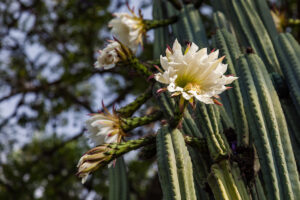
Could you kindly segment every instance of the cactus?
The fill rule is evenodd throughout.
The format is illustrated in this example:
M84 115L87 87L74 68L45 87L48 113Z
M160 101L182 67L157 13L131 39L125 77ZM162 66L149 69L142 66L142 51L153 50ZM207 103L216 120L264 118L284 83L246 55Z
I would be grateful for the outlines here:
M129 198L128 185L127 175L126 168L123 157L121 157L116 160L114 168L110 168L109 173L110 182L109 193L109 200L126 200Z
M264 1L259 0L255 0L253 1L249 1L249 2L254 4L254 6L257 10L258 14L259 14L262 21L271 38L273 41L275 40L277 36L277 32L276 27L273 21L273 19L271 15L271 13L269 9L267 1L263 0Z
M218 11L217 11L213 13L213 19L214 25L216 29L224 29L230 32L231 33L233 33L234 32L232 28L230 23L227 20L225 16L222 12Z
M300 117L300 58L299 60L300 47L290 34L285 34L283 33L278 36L277 41L277 45L278 45L276 49L279 55L280 60L282 68L283 71L286 78L286 82L289 88L290 94L290 95L297 110Z
M209 105L192 99L187 101L175 93L170 94L164 84L151 82L150 88L133 102L117 111L121 120L121 127L124 133L148 123L161 120L162 124L157 134L135 140L96 147L88 152L85 157L87 163L100 158L93 153L102 150L98 167L107 164L122 155L132 150L145 147L156 153L159 178L164 199L239 199L243 200L290 199L298 199L300 195L299 171L300 163L300 137L299 133L300 105L300 47L296 40L288 33L277 33L266 0L211 0L214 11L212 19L215 29L210 41L207 35L197 6L190 1L168 0L153 0L153 15L154 21L147 21L147 28L158 27L154 31L154 58L158 59L165 51L167 45L177 38L182 45L186 41L195 43L201 48L218 49L221 55L225 56L224 62L228 64L227 75L234 74L239 77L238 81L233 82L232 89L221 94L220 101L214 99L217 105ZM110 170L111 183L110 196L121 190L125 193L126 182L122 188L116 182L126 181L124 162L118 159L116 168ZM130 57L123 65L128 65L145 78L152 77L155 70L134 57ZM156 113L142 117L131 117L132 114L150 98L159 109ZM161 73L160 66L154 66ZM174 51L168 47L167 53ZM188 44L187 52L192 47ZM161 25L172 23L167 27ZM110 199L122 198L114 196Z
M177 129L173 130L166 126L167 127L162 127L158 133L156 141L157 145L157 157L159 172L160 181L162 185L166 185L161 189L163 189L164 199L189 199L193 200L197 198L196 197L194 182L193 178L192 163L186 146L181 132Z
M220 163L212 165L211 169L211 173L208 178L208 182L210 186L211 187L215 197L215 199L238 199L236 200L247 199L242 197L239 193L237 186L234 181L234 179L230 171L229 163L225 161L220 162Z
M249 134L248 125L244 108L244 103L242 98L240 89L239 82L233 82L233 89L224 94L229 96L226 98L229 100L230 108L226 110L231 110L235 129L236 128L238 145L248 145L249 141ZM235 59L237 59L241 53L238 44L233 35L224 29L218 29L213 39L213 45L221 51L222 55L226 55L225 59L228 64L228 74L236 74L236 69L235 71L234 65Z
M256 53L260 56L266 64L267 68L269 72L276 72L281 74L281 70L279 66L278 59L275 53L274 47L272 43L271 39L262 21L255 9L254 5L248 1L228 1L222 0L217 2L222 5L220 8L222 12L224 8L226 8L227 18L231 20L234 25L236 35L240 40L244 47L249 47L253 48ZM229 8L231 8L229 12Z
M267 166L261 170L264 170L263 175L266 182L270 183L267 187L267 193L275 196L268 196L273 199L279 199L284 197L288 199L292 199L298 196L299 189L299 184L298 175L289 137L288 136L287 126L284 117L283 112L280 106L278 97L276 95L275 90L260 58L253 54L245 56L239 58L238 62L239 68L239 74L244 81L241 81L244 93L243 92L243 97L248 99L249 106L245 107L250 126L251 133L253 133L253 138L256 145L262 166ZM296 187L293 190L292 187ZM280 180L280 182L275 180Z

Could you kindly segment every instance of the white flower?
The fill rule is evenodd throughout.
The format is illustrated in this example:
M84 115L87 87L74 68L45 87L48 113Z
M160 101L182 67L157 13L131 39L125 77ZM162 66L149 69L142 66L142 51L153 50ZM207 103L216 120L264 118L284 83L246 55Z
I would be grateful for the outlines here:
M110 41L110 43L101 51L99 51L100 55L98 57L96 62L95 63L95 67L97 68L101 68L108 69L113 68L118 61L119 61L119 57L117 52L116 49L120 50L121 48L119 43L115 41Z
M120 119L115 112L112 114L103 106L105 112L99 113L91 114L91 118L86 121L86 125L89 133L90 133L89 137L93 142L97 146L85 153L80 159L77 166L78 167L78 171L77 175L82 179L82 183L85 183L87 179L89 174L97 169L102 162L105 162L110 159L112 155L106 155L105 153L107 150L109 143L120 143L121 139L125 134L122 130L120 123ZM108 167L112 166L109 162Z
M237 77L224 75L227 69L227 64L222 64L223 57L218 59L219 50L208 54L206 48L198 50L198 46L194 43L186 49L183 55L181 47L176 38L172 49L166 48L166 57L160 56L160 62L164 71L155 75L157 81L168 85L167 87L168 91L172 93L173 96L180 95L185 99L189 100L194 97L199 100L207 104L213 104L214 102L213 97L217 97L217 95L229 88L224 86L231 83L238 78Z
M136 15L134 13L131 9L131 15L127 13L114 13L115 18L110 21L108 26L112 28L112 34L116 36L124 45L128 47L135 53L137 50L139 44L142 44L142 40L143 36L145 33L145 29L143 21L143 19L141 16L139 17Z
M90 119L86 120L86 124L89 134L90 132L89 138L93 141L95 145L101 145L105 143L115 143L120 142L121 138L124 134L120 126L120 121L117 115L115 114L110 114L107 109L105 109L105 113L100 113L92 114Z
M80 159L77 165L78 169L78 176L82 179L81 181L83 185L86 181L91 171L91 169L95 168L97 166L98 162L84 162L84 158L85 159L87 155L83 155Z
M105 155L105 153L107 146L105 145L101 145L103 146L98 146L90 150L83 155L80 159L77 165L78 169L77 175L82 179L82 183L83 185L86 181L90 173L96 170L102 162L105 162L108 158L109 160L109 156Z

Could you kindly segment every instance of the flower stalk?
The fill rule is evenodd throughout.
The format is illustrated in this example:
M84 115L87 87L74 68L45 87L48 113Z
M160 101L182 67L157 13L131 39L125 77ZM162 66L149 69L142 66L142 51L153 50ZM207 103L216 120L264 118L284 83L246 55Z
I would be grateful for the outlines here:
M144 26L145 26L145 30L148 31L148 30L157 28L169 25L174 23L177 22L178 18L177 16L174 16L167 19L159 20L143 20Z
M156 140L156 133L136 140L130 140L125 142L117 143L104 144L96 147L90 150L83 155L80 160L77 167L79 168L77 174L81 178L83 183L85 182L89 174L90 173L96 170L100 167L106 166L108 164L112 161L128 152L153 144L155 144ZM207 145L206 141L207 140L189 136L185 136L184 139L188 145L195 146L199 148L200 152L205 153L207 152Z
M142 76L144 76L147 80L148 78L148 77L152 76L153 73L144 65L136 58L135 57L130 59L129 59L127 64L131 67L138 73Z
M163 112L158 111L154 113L154 114L146 116L140 117L126 118L122 118L121 121L121 127L124 132L127 132L137 127L148 124L154 122L158 120L163 116L162 113Z
M176 106L173 118L170 121L170 126L176 128L179 126L180 126L181 122L183 118L185 109L187 105L187 101L181 96L180 95L179 104Z
M119 115L119 116L124 117L128 117L132 116L132 114L142 106L146 101L152 97L152 84L145 92L138 97L131 103L123 107L116 111Z
M101 145L94 148L85 153L81 158L77 166L78 168L77 176L81 178L82 178L82 183L84 183L87 179L88 175L92 172L96 170L100 167L102 167L108 164L115 159L130 151L135 150L141 147L151 144L155 142L156 135L151 135L146 137L135 140L131 140L126 142L106 144Z

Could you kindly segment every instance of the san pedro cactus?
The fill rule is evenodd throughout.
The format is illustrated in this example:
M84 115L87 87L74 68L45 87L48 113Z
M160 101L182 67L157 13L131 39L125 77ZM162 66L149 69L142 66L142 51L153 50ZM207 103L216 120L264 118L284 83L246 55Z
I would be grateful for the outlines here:
M164 199L189 199L193 200L197 198L196 197L194 182L193 178L192 163L186 146L184 140L182 133L178 129L171 130L167 127L163 127L158 133L156 141L157 141L157 155L160 180L166 187L162 188L164 195Z
M127 174L126 170L126 166L123 157L121 157L116 160L115 166L114 168L110 168L109 173L110 180L110 184L109 199L112 200L120 200L124 199L125 200L129 198Z
M78 174L85 181L90 173L103 166L109 164L110 168L110 199L129 199L126 172L126 163L121 156L126 153L143 147L156 150L156 154L159 179L161 184L163 199L184 199L188 200L199 199L232 199L251 200L280 199L295 200L300 198L299 168L300 164L300 125L300 46L290 33L278 33L265 0L211 0L213 7L212 19L215 28L212 37L206 33L197 4L190 1L168 0L153 0L153 20L145 20L140 12L137 16L131 8L131 14L116 14L111 23L115 38L97 60L96 68L128 67L149 82L149 88L134 101L110 114L101 113L95 114L87 121L88 129L96 146L80 158ZM161 59L156 65L150 66L134 56L147 31L154 28L154 59ZM126 140L131 136L128 132L135 128L157 121L161 122L159 130L148 137ZM156 107L151 115L136 117L131 117L139 108L146 103L150 98Z

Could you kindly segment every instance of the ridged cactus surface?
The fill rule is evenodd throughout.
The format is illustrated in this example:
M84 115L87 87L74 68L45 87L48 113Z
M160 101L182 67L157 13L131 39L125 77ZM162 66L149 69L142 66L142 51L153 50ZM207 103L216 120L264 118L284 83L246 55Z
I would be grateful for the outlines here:
M155 23L160 24L154 31L153 55L155 59L160 59L160 64L155 63L154 67L145 65L133 56L131 60L123 60L124 64L132 65L139 75L143 75L151 85L147 91L126 107L114 112L119 114L117 121L121 123L119 129L126 132L143 125L160 120L160 127L156 133L149 137L106 146L110 150L103 153L110 156L110 160L129 151L121 148L129 146L133 149L148 145L156 151L156 160L163 198L167 200L179 199L194 200L198 199L235 200L293 200L300 199L300 183L299 179L300 151L300 46L291 34L277 32L266 0L211 0L213 11L211 18L214 30L212 35L207 35L196 1L164 0L153 0L153 16ZM126 181L126 167L123 159L118 158L114 169L110 169L110 199L129 199ZM222 94L216 92L208 99L198 94L205 91L205 84L201 85L212 72L215 78L211 85L216 84L217 78L222 77ZM158 111L154 114L141 117L130 116L150 98ZM201 69L185 71L181 78L169 75L180 71L183 66L192 65ZM175 16L177 21L164 26L158 20L171 19ZM185 58L189 56L191 60L201 54L205 55L205 58L190 63ZM209 65L215 58L217 62L210 67L197 65L202 62ZM235 80L228 88L227 77ZM131 51L121 45L122 50L131 55ZM221 62L228 64L225 68L218 67ZM182 46L186 45L186 50L178 53ZM192 77L193 81L186 83L186 78ZM173 49L168 45L174 42ZM192 76L198 73L203 76ZM167 63L173 67L167 68ZM159 82L150 82L154 79Z
M297 133L298 124L288 121L299 119L295 110L299 111L298 98L300 89L299 84L300 78L297 74L300 53L298 44L290 34L281 34L277 32L268 7L266 1L211 1L217 11L212 15L216 31L212 38L212 45L210 49L219 49L221 55L225 55L225 61L228 65L228 74L236 74L240 79L232 84L233 89L221 95L222 109L215 106L206 106L200 103L196 105L196 110L189 109L188 118L183 121L182 129L185 134L206 138L210 156L210 164L205 166L208 171L207 182L210 186L215 199L296 199L300 196L299 177L294 153L300 152L295 147L299 137ZM166 17L176 14L181 16L179 22L171 25L174 36L182 41L189 41L194 42L202 47L207 47L207 38L202 36L204 31L196 28L203 28L200 15L191 4L187 5L182 4L182 10L176 10L168 1L154 1L155 8L165 8L164 16ZM224 161L234 154L238 154L239 150L232 148L223 132L230 127L234 129L236 136L236 143L238 147L256 148L255 155L259 160L259 169L255 172L252 180L246 180L240 166L236 163L231 161ZM289 89L289 97L297 108L291 113L284 108L287 107L291 109L291 105L287 105L287 100L281 99L272 81L272 72L276 73L287 85ZM155 39L154 45L169 44L167 39L161 40L162 35ZM233 177L240 177L239 182L235 182ZM297 138L295 143L290 137ZM166 106L169 110L173 110L171 106ZM154 15L160 10L153 10ZM198 130L200 134L194 134ZM202 159L208 158L202 155ZM193 128L196 123L197 129Z
M129 198L129 192L127 176L127 172L125 163L123 157L120 157L115 161L114 166L112 169L111 167L109 171L110 183L109 196L109 200L125 200Z
M160 180L162 184L166 186L163 189L164 199L189 199L193 200L197 198L196 197L191 159L184 140L182 133L177 129L173 130L166 126L161 128L158 133L156 141L157 145L157 158L159 173Z

